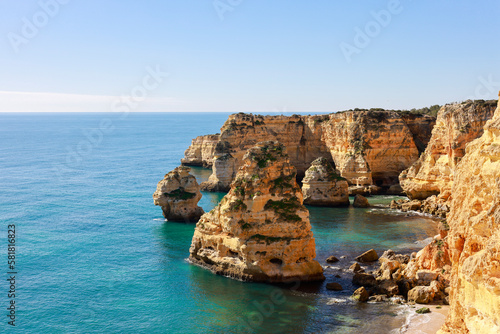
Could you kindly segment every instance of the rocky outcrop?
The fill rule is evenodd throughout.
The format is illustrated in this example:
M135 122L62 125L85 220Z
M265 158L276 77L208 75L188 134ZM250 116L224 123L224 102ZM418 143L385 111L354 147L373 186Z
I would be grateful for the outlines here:
M368 201L364 196L357 194L354 199L353 204L354 207L357 208L366 208L370 207L370 205Z
M304 200L304 204L316 206L328 206L332 207L339 206L350 206L349 198L348 183L346 179L340 176L334 168L326 158L318 158L312 162L311 167L306 171L304 179L302 181L302 189Z
M376 294L369 299L379 300L384 300L388 297L400 296L397 298L403 301L406 299L410 302L425 304L437 301L447 303L447 288L449 285L449 276L451 268L449 264L449 258L446 246L444 240L439 238L416 254L413 254L411 260L409 255L397 254L390 250L387 251L378 259L381 267L372 274L359 272L355 272L353 279L353 284L360 286L365 287L369 294Z
M197 182L195 177L189 174L190 170L189 167L182 166L177 168L165 175L164 179L158 183L156 192L153 194L154 204L161 207L165 218L170 221L177 221L196 222L204 212L202 208L197 205L202 196Z
M192 140L192 142L188 149L185 152L185 157L181 161L182 165L187 165L208 167L212 166L215 155L216 147L220 140L220 135L216 134L217 135L209 135L199 136Z
M415 211L425 213L442 218L446 218L449 211L450 205L448 199L452 193L448 191L438 196L434 195L422 201L416 199L412 200L405 199L393 200L390 205L391 209L398 209L404 212Z
M433 117L421 115L410 116L391 111L348 111L326 115L304 116L264 116L240 113L231 115L222 127L220 136L208 136L198 137L187 151L183 163L192 164L214 165L213 177L204 185L204 189L211 190L229 189L230 184L227 180L238 170L246 151L260 141L276 140L283 144L288 151L290 162L297 170L299 181L315 159L322 157L334 162L342 177L345 177L356 193L372 193L398 185L398 175L416 161L419 155L418 147L427 141L426 135L433 125ZM215 161L229 153L235 160L223 160L216 166ZM213 151L212 155L207 154Z
M405 123L406 123L412 134L416 145L420 153L424 152L430 140L432 135L432 131L436 123L436 118L428 115L424 115L414 114L409 113L407 114L403 114L402 117Z
M450 212L447 220L450 227L448 238L451 252L452 270L450 303L451 307L445 326L443 330L448 333L500 333L500 170L500 108L497 108L494 117L485 126L483 135L478 139L467 145L465 155L455 171Z
M243 164L237 174L229 192L215 209L203 215L196 226L190 250L190 261L207 268L218 274L244 280L263 282L285 282L294 280L311 281L324 279L322 267L315 260L315 240L311 231L308 210L304 207L301 190L295 180L296 170L290 163L284 146L276 142L264 142L250 148L242 159Z
M451 189L453 182L455 168L464 155L466 144L482 135L484 125L493 115L496 105L496 101L470 101L445 105L439 111L435 127L432 131L432 137L425 151L416 163L400 174L400 183L409 198L422 200L434 195L439 195Z
M211 191L228 192L230 188L231 183L235 176L237 171L237 168L235 164L235 160L232 155L228 153L224 153L224 154L216 156L213 161L212 172L210 176L208 181L201 183L201 189L205 191Z
M360 186L373 184L383 187L389 187L398 183L399 174L418 159L419 153L412 132L399 113L391 111L349 111L329 115L322 125L324 141L329 150L334 161L342 176L348 179L350 184Z

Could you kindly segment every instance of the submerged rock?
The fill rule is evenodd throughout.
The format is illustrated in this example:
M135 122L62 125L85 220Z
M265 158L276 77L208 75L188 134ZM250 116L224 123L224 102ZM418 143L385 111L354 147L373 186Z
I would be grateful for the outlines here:
M334 256L331 256L327 258L326 261L328 263L334 263L339 262L339 259L338 258Z
M302 192L295 179L296 170L289 162L284 146L276 142L263 142L248 150L243 159L243 165L239 170L229 192L215 209L203 215L196 226L190 250L190 261L207 268L218 274L244 280L266 282L311 281L324 280L323 269L315 259L315 241L309 220L309 213L302 203Z
M341 285L338 283L334 282L332 283L327 283L326 285L326 289L336 291L342 291L343 289Z
M346 179L340 176L327 159L323 158L318 158L312 162L311 166L306 170L303 182L302 190L304 198L304 204L315 206L328 206L332 207L339 206L349 206L349 196L348 183Z
M164 179L158 183L156 192L153 194L154 204L161 207L165 218L170 221L177 221L196 222L204 212L202 208L197 205L202 196L197 182L195 177L189 174L191 168L182 166L177 168L165 175Z

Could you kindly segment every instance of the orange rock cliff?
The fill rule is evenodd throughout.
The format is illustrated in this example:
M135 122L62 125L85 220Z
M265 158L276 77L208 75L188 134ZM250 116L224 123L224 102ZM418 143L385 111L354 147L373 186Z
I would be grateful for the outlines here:
M406 194L412 199L422 200L434 195L443 194L450 191L453 183L454 170L464 155L466 144L481 136L483 132L483 128L487 121L492 118L496 107L496 100L488 101L469 101L445 105L440 109L430 142L418 161L400 175L400 183Z
M196 226L190 250L190 260L194 263L207 268L218 274L244 280L273 283L299 280L304 281L324 280L323 269L315 259L315 242L309 220L309 213L303 204L302 192L295 179L297 171L290 163L284 146L276 142L263 142L249 149L242 159L242 166L239 170L229 192L215 209L203 215Z
M398 177L403 170L409 167L416 161L430 138L430 134L436 118L425 115L405 115L391 111L347 111L326 115L304 116L264 116L240 113L231 115L222 127L220 135L203 136L194 139L191 146L187 149L182 163L186 165L197 165L212 166L213 172L209 180L202 185L202 189L212 191L228 191L246 151L258 142L269 140L277 140L285 146L289 155L290 162L297 170L300 181L313 160L323 157L332 162L352 187L363 187L371 191L400 192Z
M445 325L442 329L442 333L500 333L500 108L497 107L493 119L487 122L483 135L466 146L465 154L456 168L452 188L451 210L448 216L449 232L449 241L452 263L450 311Z

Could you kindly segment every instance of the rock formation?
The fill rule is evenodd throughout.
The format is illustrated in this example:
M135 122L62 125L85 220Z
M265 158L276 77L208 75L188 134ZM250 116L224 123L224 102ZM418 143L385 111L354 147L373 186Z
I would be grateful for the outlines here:
M448 333L500 333L500 170L500 108L497 108L493 118L485 126L483 135L468 145L466 149L466 153L455 171L452 193L451 209L447 219L450 229L448 238L451 252L452 270L450 304L450 311L443 330Z
M329 150L334 161L342 176L348 179L350 184L356 186L372 185L388 187L398 183L398 177L401 171L412 165L418 158L419 152L412 133L410 129L400 114L392 111L349 111L329 115L322 125L324 141ZM421 116L422 120L429 118Z
M425 304L437 301L447 303L447 289L449 286L449 276L451 268L449 261L449 254L442 238L435 241L416 254L412 255L412 259L407 255L397 254L390 250L386 251L380 258L374 256L373 259L378 259L381 267L372 274L364 273L359 269L353 268L354 274L352 281L354 285L365 287L369 295L373 295L369 300L382 301L389 297L400 296L397 298L403 302L405 298L410 302Z
M496 101L468 101L461 103L449 104L442 107L438 114L436 124L432 132L432 137L424 153L415 164L400 174L400 183L409 198L422 200L434 195L445 196L444 201L450 195L449 191L452 187L454 170L458 163L464 155L466 144L482 135L484 125L493 115L496 105Z
M188 149L185 152L185 157L180 161L184 165L189 165L196 166L211 167L215 156L215 152L217 144L219 143L220 135L216 134L217 135L209 135L199 136L192 140L192 142Z
M231 183L235 176L237 171L235 160L231 154L227 153L223 153L215 156L213 160L212 173L209 178L209 180L201 184L201 189L205 191L211 191L228 192L230 188Z
M419 147L424 146L434 122L434 117L422 115L404 115L391 111L348 111L326 115L304 116L264 116L240 113L231 115L222 127L220 135L197 137L186 152L182 163L210 166L214 165L212 178L202 187L208 190L228 190L237 170L242 163L242 159L246 151L260 141L277 140L285 146L289 155L290 162L297 170L299 181L315 159L322 157L334 162L341 174L355 191L365 193L380 191L381 187L385 190L399 184L398 177L400 172L409 167L419 158ZM222 160L216 165L215 161L222 158L227 153L234 159Z
M354 199L353 204L354 207L357 208L366 208L370 207L369 200L368 202L367 198L361 195L357 194Z
M318 158L312 162L311 167L308 168L302 181L303 182L302 189L304 200L304 204L316 206L349 206L349 193L347 180L339 175L326 158Z
M164 179L158 183L156 192L153 195L155 205L161 206L164 217L168 220L177 221L196 222L204 212L202 208L197 205L202 196L200 192L199 187L195 177L189 174L190 170L189 167L182 166L177 168L165 175Z
M308 211L303 205L302 193L295 180L296 170L290 163L284 146L276 142L260 143L248 150L242 160L243 165L239 170L229 192L215 209L203 215L196 226L190 250L190 260L194 263L210 269L215 273L243 280L266 282L285 282L295 280L311 281L324 279L322 267L315 260L315 241L311 230Z

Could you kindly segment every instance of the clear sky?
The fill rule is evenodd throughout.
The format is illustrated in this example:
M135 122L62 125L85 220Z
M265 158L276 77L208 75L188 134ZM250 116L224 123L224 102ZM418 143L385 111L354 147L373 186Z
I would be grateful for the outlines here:
M160 111L329 112L359 107L415 108L473 98L494 99L500 87L500 0L422 0L355 1L325 0L134 0L73 0L7 1L0 1L0 111L117 111L125 104L135 111Z

